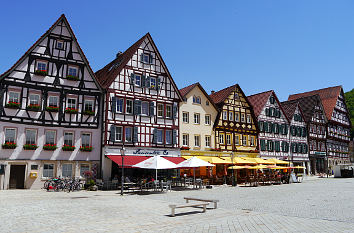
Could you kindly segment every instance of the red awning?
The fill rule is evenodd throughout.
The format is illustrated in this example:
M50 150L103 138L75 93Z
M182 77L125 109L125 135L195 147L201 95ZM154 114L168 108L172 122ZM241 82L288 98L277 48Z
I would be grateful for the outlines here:
M136 164L145 160L149 158L150 157L142 156L124 156L124 167L128 167L127 168L131 167ZM120 166L122 166L122 156L118 155L108 155L107 157Z
M174 164L178 164L184 161L185 159L181 157L162 157L170 161L171 162L176 163Z

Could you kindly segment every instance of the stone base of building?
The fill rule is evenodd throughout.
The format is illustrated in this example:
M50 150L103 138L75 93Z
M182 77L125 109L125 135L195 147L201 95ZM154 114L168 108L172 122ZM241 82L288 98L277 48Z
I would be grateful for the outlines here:
M71 177L75 178L84 179L83 172L87 170L92 172L93 176L96 177L99 171L99 161L63 161L41 160L0 160L0 165L5 165L3 173L0 173L0 190L11 189L39 189L43 188L45 181L54 177L62 177L71 173ZM69 171L71 166L71 172ZM65 170L64 172L63 167Z

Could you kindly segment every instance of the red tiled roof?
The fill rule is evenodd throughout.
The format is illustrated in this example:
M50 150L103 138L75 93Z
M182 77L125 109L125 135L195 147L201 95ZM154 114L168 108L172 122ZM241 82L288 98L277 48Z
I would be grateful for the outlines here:
M229 87L223 89L210 95L210 97L216 105L217 104L224 102L226 98L228 98L231 93L238 85L239 84L236 84Z
M295 112L297 105L298 107L298 102L296 101L284 101L286 102L281 102L281 106L282 106L284 112L288 118L288 119L292 119L293 116Z
M342 88L341 86L336 86L334 87L330 87L322 89L297 94L289 95L288 100L293 100L308 96L310 96L318 94L320 96L325 113L328 120L330 120L332 115L333 110L336 104L338 96L340 95Z
M182 97L185 97L194 87L198 86L199 82L197 83L195 83L185 87L179 90L180 93Z
M259 116L267 101L273 92L273 90L269 90L271 91L268 91L252 95L247 97L247 98L252 106L256 117L258 118L258 116Z

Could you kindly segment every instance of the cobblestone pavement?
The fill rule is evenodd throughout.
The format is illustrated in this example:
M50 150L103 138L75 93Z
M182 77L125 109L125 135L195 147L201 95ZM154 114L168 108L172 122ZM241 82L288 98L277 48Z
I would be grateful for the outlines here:
M255 188L218 186L210 190L174 191L161 194L137 195L126 195L122 197L115 191L110 191L63 193L55 193L38 190L34 191L26 190L9 190L0 192L0 232L147 232L354 232L354 179L331 179L309 179L300 184L273 186L264 186ZM170 211L168 204L175 203L184 203L183 196L191 196L220 199L219 209L208 209L205 214L195 208L176 210L176 217L169 217Z

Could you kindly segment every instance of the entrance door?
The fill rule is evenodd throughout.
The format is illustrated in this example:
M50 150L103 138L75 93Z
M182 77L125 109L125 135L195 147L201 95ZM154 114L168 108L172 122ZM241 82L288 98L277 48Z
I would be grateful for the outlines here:
M25 170L26 166L27 165L11 165L10 170L10 177L9 188L12 189L24 189Z

